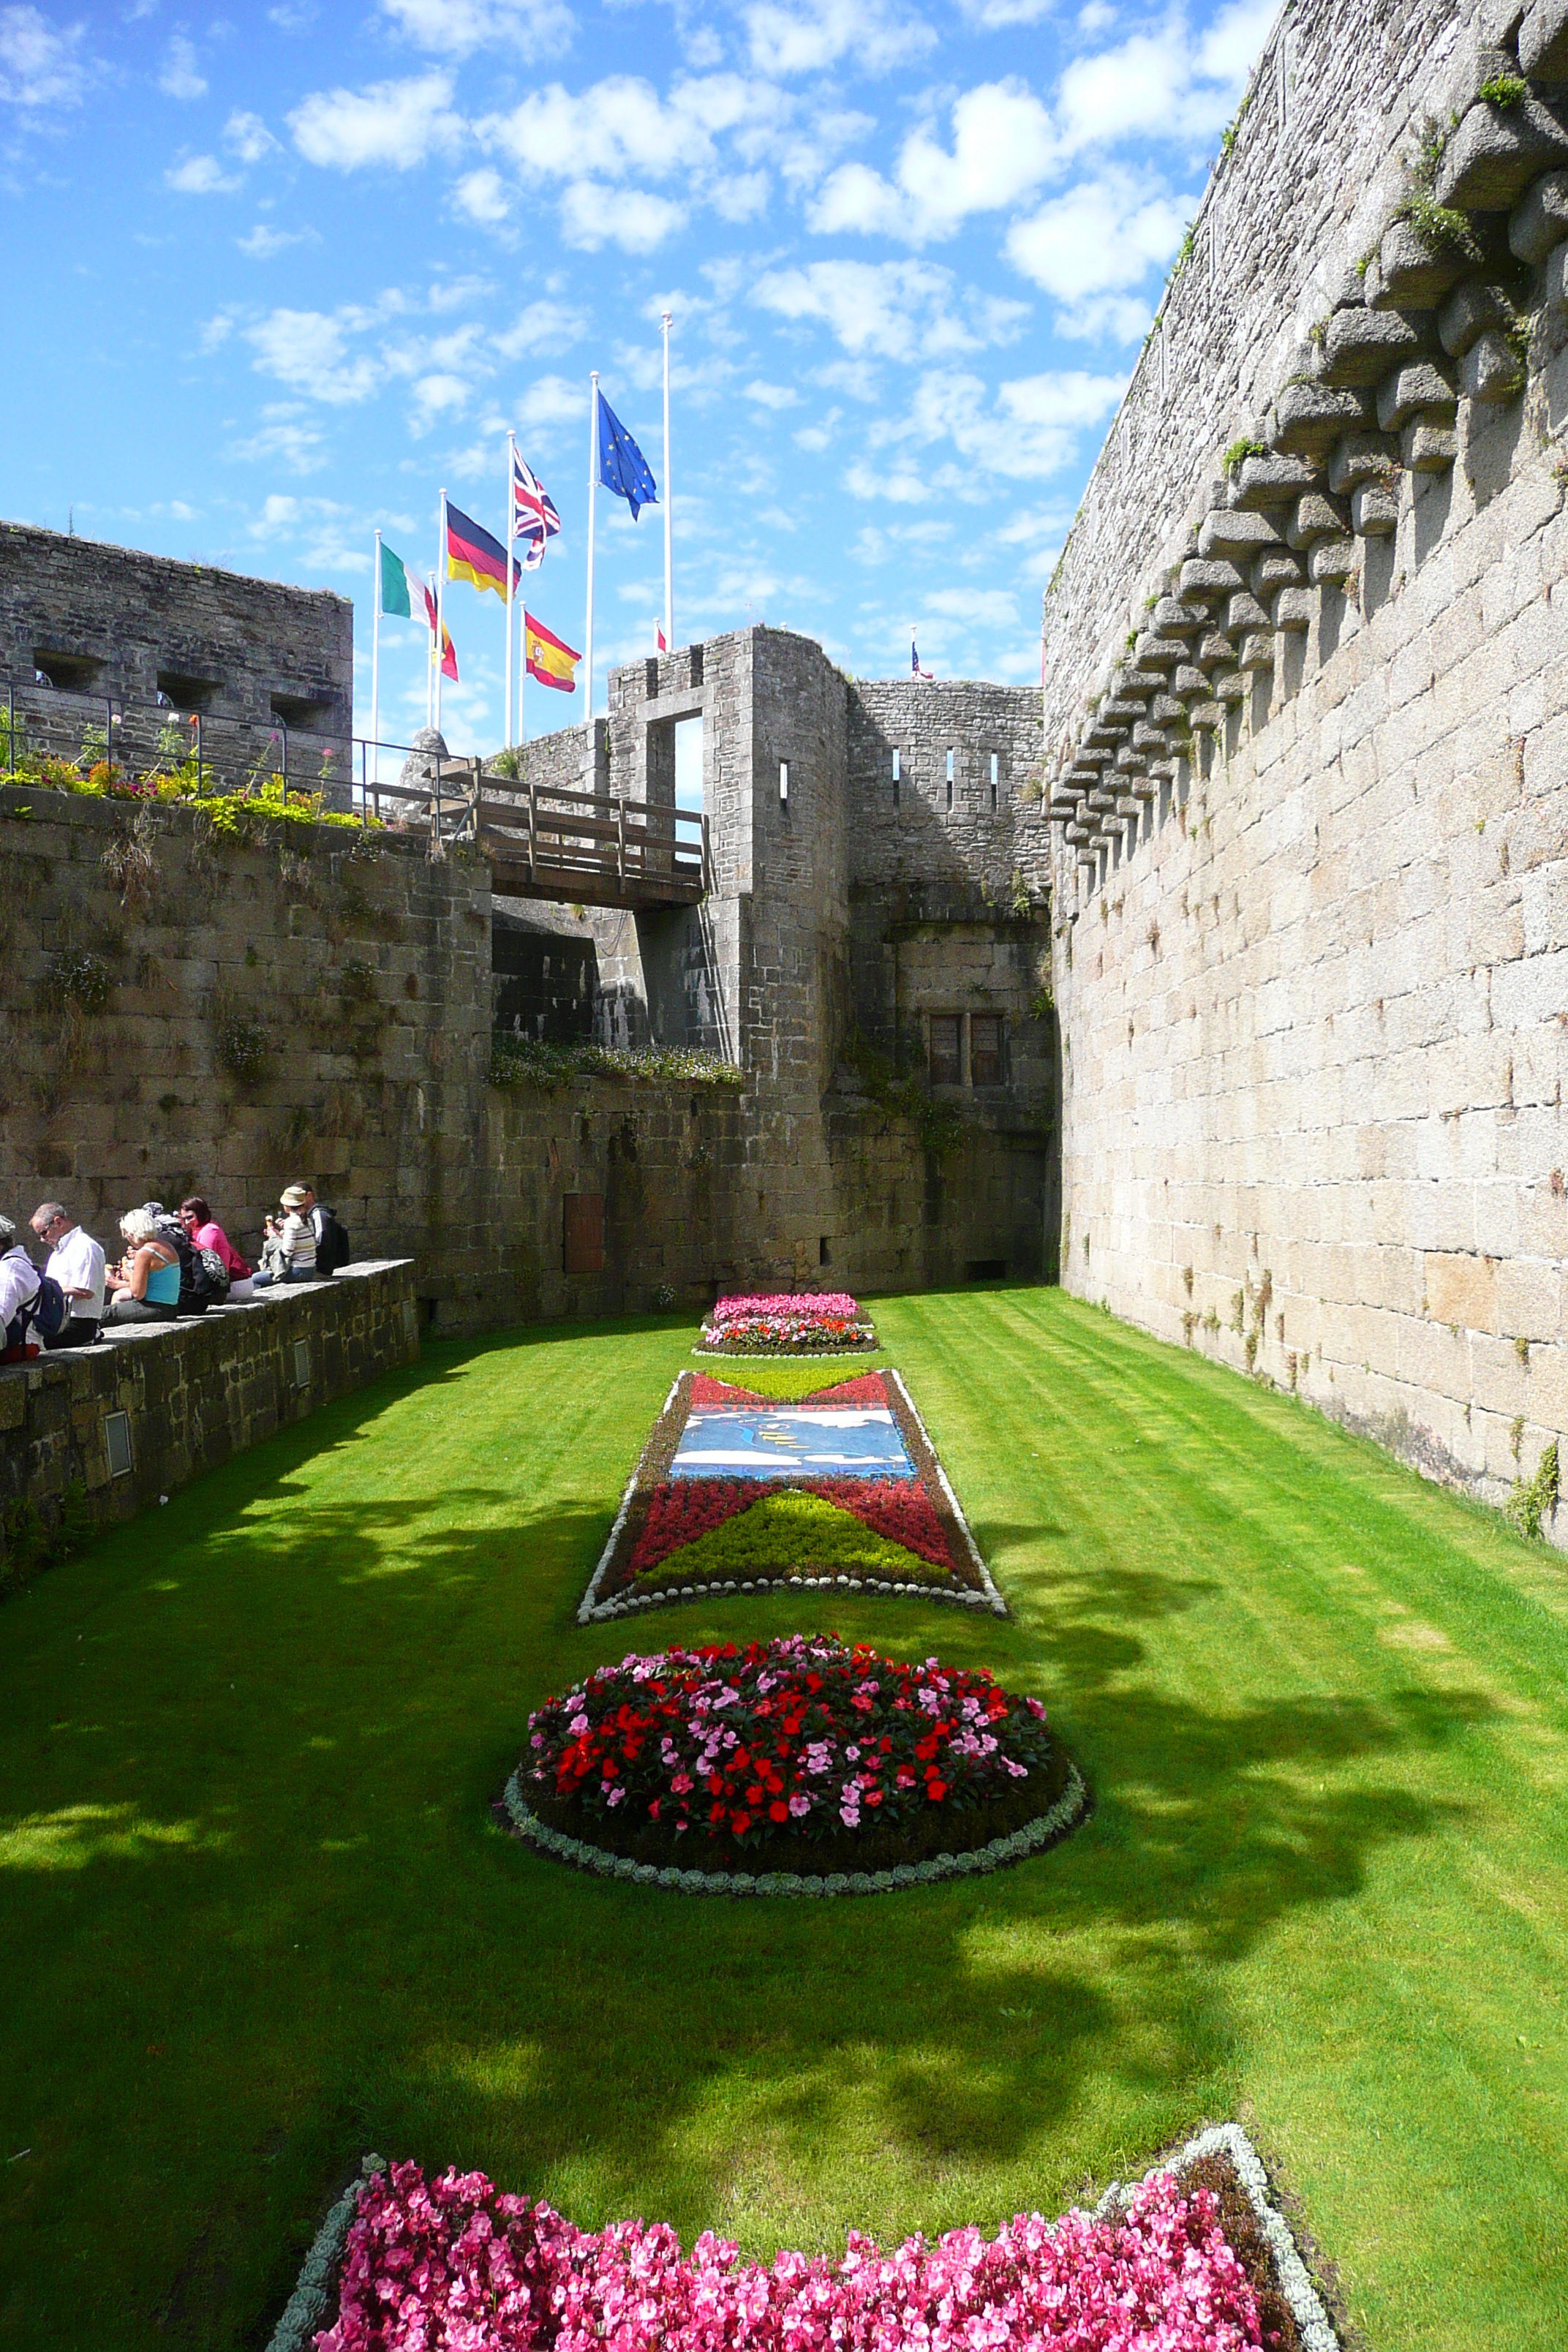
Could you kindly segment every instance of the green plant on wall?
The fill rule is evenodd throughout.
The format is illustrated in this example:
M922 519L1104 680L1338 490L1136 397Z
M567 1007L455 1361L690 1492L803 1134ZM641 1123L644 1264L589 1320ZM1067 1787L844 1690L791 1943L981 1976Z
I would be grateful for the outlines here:
M109 964L102 956L81 949L61 949L51 957L47 967L47 982L50 992L58 999L69 1001L89 1014L101 1013L107 1007L113 982Z
M487 1083L500 1089L527 1086L548 1091L587 1076L631 1082L694 1084L740 1087L745 1085L745 1072L700 1049L653 1046L637 1049L609 1048L592 1042L558 1045L521 1037L497 1036L493 1039Z
M265 1025L257 1018L231 1008L221 1011L217 1016L215 1050L217 1062L241 1087L257 1087L266 1076L271 1061L270 1041Z
M1516 1481L1505 1507L1508 1516L1526 1537L1535 1538L1541 1537L1542 1517L1555 1513L1559 1492L1559 1444L1554 1437L1545 1447L1532 1479Z
M936 1101L920 1077L900 1073L857 1031L847 1043L844 1057L869 1097L891 1116L910 1119L916 1126L923 1150L940 1158L949 1156L964 1140L968 1123L955 1108Z

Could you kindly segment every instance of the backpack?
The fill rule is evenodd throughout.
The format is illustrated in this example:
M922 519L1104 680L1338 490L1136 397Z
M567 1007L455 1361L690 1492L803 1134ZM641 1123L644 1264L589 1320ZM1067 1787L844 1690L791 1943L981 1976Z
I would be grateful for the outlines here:
M46 1274L40 1276L38 1291L21 1309L21 1318L26 1327L35 1332L46 1344L58 1337L68 1318L69 1307L60 1284L53 1277Z
M203 1314L211 1304L226 1301L229 1287L227 1270L213 1250L195 1250L179 1220L166 1215L157 1220L157 1237L175 1251L179 1266L179 1287L176 1313L184 1317Z
M323 1206L320 1210L321 1223L317 1239L316 1267L317 1275L330 1276L351 1261L353 1254L350 1236L331 1208Z
M217 1252L210 1247L193 1248L191 1282L194 1294L208 1304L221 1304L226 1302L231 1286L231 1278L228 1268Z

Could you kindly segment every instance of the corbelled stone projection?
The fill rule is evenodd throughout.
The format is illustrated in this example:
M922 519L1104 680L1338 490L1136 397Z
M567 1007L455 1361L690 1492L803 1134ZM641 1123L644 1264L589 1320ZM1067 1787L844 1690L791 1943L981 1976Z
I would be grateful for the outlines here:
M1063 1279L1123 1316L1275 1381L1492 1501L1534 1477L1568 1422L1561 1270L1568 1222L1563 1083L1568 1047L1568 533L1561 430L1568 403L1568 113L1562 104L1562 9L1417 3L1398 12L1335 1L1282 16L1223 152L1046 599L1047 797L1055 844L1054 971L1064 1051Z

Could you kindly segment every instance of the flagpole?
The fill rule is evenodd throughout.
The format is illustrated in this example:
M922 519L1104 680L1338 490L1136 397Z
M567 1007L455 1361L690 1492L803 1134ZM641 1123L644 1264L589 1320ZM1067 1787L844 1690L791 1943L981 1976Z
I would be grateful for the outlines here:
M521 614L521 636L517 699L518 741L520 746L526 743L525 719L525 698L527 669L527 635L528 616L524 598Z
M372 682L371 747L371 762L375 781L379 782L379 644L382 595L382 532L378 528L374 533Z
M588 522L585 646L586 683L586 714L588 728L588 755L590 769L593 764L592 728L594 691L594 588L595 487L597 478L597 445L599 380L597 372L591 372L588 500Z
M515 435L509 430L506 499L507 524L506 553L507 557L506 605L505 721L505 742L510 746L511 738L514 624L513 599L513 554L515 508L513 487L515 466Z
M434 694L434 726L438 732L441 729L444 640L444 592L446 583L447 535L447 492L443 486L439 493L438 558L437 580L436 672Z
M434 723L434 654L427 659L426 675L426 726L429 729ZM430 625L427 607L425 614L428 632ZM427 583L433 594L435 583L433 580ZM433 646L436 641L432 635L431 642Z
M669 340L672 314L667 310L662 314L663 354L664 526L665 588L665 633L667 650L674 651L672 579L672 509L669 389Z

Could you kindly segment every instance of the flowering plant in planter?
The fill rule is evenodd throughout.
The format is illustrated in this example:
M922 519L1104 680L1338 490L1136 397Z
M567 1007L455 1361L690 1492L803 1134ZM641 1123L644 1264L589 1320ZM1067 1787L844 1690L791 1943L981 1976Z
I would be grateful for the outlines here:
M861 1315L855 1300L847 1293L739 1295L720 1298L705 1321L700 1344L704 1352L751 1354L854 1352L876 1348L875 1328Z
M1100 2219L1074 2209L1052 2225L1037 2214L1018 2215L990 2240L973 2226L948 2232L932 2244L918 2234L885 2255L871 2239L851 2231L842 2258L781 2252L770 2264L738 2262L738 2247L704 2231L687 2256L668 2225L630 2221L584 2232L543 2203L498 2192L483 2173L449 2173L428 2182L416 2164L400 2163L367 2185L347 2237L335 2322L313 2337L316 2352L427 2352L437 2345L480 2352L625 2352L657 2345L665 2352L778 2352L778 2347L835 2346L846 2352L1003 2352L1031 2346L1082 2352L1262 2352L1280 2338L1264 2331L1252 2279L1224 2231L1215 2193L1161 2172L1135 2189L1124 2210Z
M530 1718L528 1753L516 1776L529 1807L547 1824L622 1854L700 1869L752 1868L760 1848L772 1870L867 1868L866 1853L901 1863L976 1846L1047 1810L1063 1790L1069 1766L1037 1699L1006 1693L985 1670L898 1662L831 1635L791 1635L742 1646L731 1643L629 1655L542 1706Z

